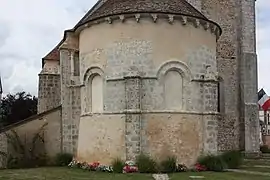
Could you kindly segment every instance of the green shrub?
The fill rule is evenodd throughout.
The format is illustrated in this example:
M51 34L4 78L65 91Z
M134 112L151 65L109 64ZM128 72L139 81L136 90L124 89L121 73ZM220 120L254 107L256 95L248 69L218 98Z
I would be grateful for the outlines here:
M140 173L156 173L157 171L157 165L156 161L149 156L142 154L138 156L137 156L136 160L136 164Z
M171 173L176 172L177 168L176 161L176 157L174 156L168 156L167 158L162 161L161 161L160 165L160 169L162 173Z
M72 161L73 157L73 155L69 153L58 153L55 158L55 165L58 166L66 166Z
M113 171L113 172L118 173L122 173L123 171L124 165L125 167L125 162L124 162L119 158L115 158L117 159L114 159L112 163Z
M222 156L208 155L206 156L201 157L198 159L198 163L206 167L208 169L206 170L220 172L227 168L227 165L226 164L221 157Z
M230 151L223 153L221 156L222 160L226 163L227 167L233 169L238 168L242 165L243 161L243 156L241 152L239 151Z
M260 147L260 151L263 153L270 153L270 150L267 145L263 145L261 146Z

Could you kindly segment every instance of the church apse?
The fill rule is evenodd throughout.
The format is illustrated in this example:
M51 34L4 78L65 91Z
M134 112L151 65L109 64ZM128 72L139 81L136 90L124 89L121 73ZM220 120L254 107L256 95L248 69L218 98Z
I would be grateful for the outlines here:
M216 73L216 64L215 55L217 32L210 29L208 31L194 20L184 25L180 19L170 19L169 16L160 17L157 22L153 22L152 16L132 16L126 18L123 23L119 18L111 23L102 23L83 29L80 34L80 48L81 79L84 83L81 87L81 99L82 109L80 122L77 159L90 161L99 161L108 165L113 158L120 157L125 160L131 160L141 153L149 153L154 156L162 158L166 155L177 155L178 159L189 165L191 165L201 153L210 151L216 152L216 142L210 146L208 142L215 141L215 129L211 125L216 123L217 108L213 110L207 108L213 103L217 103L214 97L208 95L215 90L216 80L200 79L207 74L207 65L214 67L210 70ZM159 36L165 32L166 36Z

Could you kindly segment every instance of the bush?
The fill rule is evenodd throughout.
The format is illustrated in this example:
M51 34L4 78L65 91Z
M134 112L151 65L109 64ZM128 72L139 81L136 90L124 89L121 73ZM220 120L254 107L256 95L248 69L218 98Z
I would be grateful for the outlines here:
M227 167L232 169L239 168L242 164L243 160L243 156L240 151L230 151L223 153L221 156L222 160L226 163Z
M137 156L136 160L136 164L140 173L156 173L157 171L157 165L156 161L149 156L142 154L138 156Z
M176 161L176 157L174 156L168 156L165 160L161 161L160 166L161 169L160 169L162 173L171 173L176 172L177 168Z
M226 164L221 157L221 156L208 155L203 157L202 157L198 159L199 164L204 166L208 169L207 170L211 171L215 171L220 172L227 168L227 165Z
M261 146L260 147L260 151L263 153L270 153L270 150L267 145L263 145Z
M72 160L73 159L73 155L68 153L60 153L56 155L55 160L55 165L58 166L68 166L69 164Z
M118 173L122 173L123 171L123 167L124 169L125 163L119 158L115 158L117 159L114 159L112 163L113 171L113 172Z

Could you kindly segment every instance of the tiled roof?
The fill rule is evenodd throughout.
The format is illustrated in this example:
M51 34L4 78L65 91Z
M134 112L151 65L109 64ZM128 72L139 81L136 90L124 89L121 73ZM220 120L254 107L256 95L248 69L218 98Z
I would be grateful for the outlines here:
M181 14L189 16L197 17L203 19L208 20L204 15L197 10L190 4L185 0L108 0L90 15L83 18L77 26L77 27L86 23L89 21L102 17L118 14L131 13L148 13L146 12L153 13L162 13Z
M59 47L55 47L52 51L47 54L43 59L46 60L58 60L56 61L60 60L60 54L58 48Z

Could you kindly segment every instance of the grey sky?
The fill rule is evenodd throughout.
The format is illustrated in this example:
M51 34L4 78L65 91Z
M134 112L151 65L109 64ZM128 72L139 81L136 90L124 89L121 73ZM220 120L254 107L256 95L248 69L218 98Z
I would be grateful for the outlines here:
M72 28L77 22L96 2L96 0L12 0L2 0L0 8L0 71L2 78L4 93L12 93L24 90L24 91L37 95L38 75L41 69L41 58L47 53L62 39L64 30L67 29ZM270 83L268 79L269 75L268 72L270 69L270 62L268 58L270 58L270 1L268 0L258 0L257 5L257 48L259 67L259 88L263 87L270 96Z

